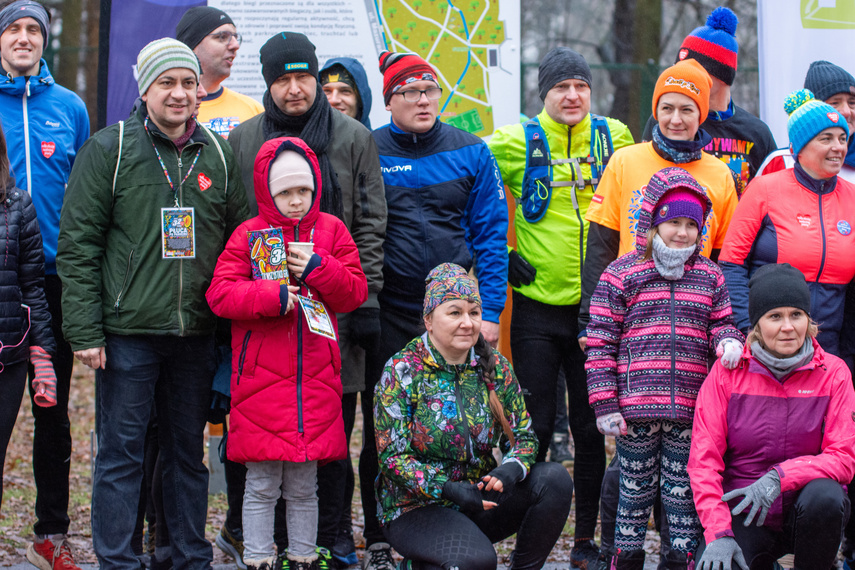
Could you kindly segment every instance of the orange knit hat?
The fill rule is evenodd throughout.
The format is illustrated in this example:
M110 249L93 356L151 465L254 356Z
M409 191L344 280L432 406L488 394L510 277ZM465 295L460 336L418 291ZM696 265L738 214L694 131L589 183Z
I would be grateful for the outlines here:
M666 93L679 93L690 97L698 106L700 113L700 122L702 123L706 120L709 109L709 98L712 81L709 75L699 62L693 59L686 59L679 62L665 70L659 77L656 83L652 102L653 114L656 118L657 105L661 96Z

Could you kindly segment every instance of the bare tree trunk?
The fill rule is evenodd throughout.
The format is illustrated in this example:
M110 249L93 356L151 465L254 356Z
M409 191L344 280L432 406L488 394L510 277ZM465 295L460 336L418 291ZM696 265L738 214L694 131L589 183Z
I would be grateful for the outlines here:
M76 92L78 91L77 78L79 67L79 53L77 49L81 44L81 30L82 0L65 0L61 7L62 30L60 37L60 47L57 59L57 64L51 67L51 72L58 83Z
M80 96L84 99L93 131L97 121L98 79L98 58L100 7L100 0L85 0L86 6L86 50L82 59L83 63L85 82L85 92Z
M655 81L655 69L660 56L660 40L662 20L662 7L661 0L616 0L613 16L612 43L613 53L611 58L603 57L604 62L611 60L617 66L609 71L610 77L615 88L614 98L610 116L620 119L627 124L636 140L640 140L640 136L650 112L644 103L650 99ZM644 71L637 71L638 66L643 66Z

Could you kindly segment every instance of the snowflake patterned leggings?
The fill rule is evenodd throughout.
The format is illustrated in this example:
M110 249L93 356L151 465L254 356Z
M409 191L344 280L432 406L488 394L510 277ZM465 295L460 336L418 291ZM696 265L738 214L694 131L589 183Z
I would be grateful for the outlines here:
M643 549L649 516L660 485L664 514L669 525L671 545L674 550L687 554L694 551L702 531L694 505L687 469L691 438L691 421L655 420L627 420L628 434L615 438L620 459L620 492L616 522L615 546L623 551L639 550Z

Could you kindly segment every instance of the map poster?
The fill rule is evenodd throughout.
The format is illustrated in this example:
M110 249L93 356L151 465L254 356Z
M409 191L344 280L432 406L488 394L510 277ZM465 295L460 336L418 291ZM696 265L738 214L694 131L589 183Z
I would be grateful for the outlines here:
M265 89L258 54L261 47L268 38L281 31L298 31L306 34L316 46L320 66L333 57L351 57L361 62L366 69L374 100L369 119L377 127L390 121L382 99L382 78L378 66L379 54L385 50L413 52L427 59L437 70L443 94L439 102L442 120L480 136L490 136L495 128L520 121L520 0L208 0L207 5L218 7L229 14L244 39L229 79L223 85L261 101ZM102 17L102 45L108 45L101 55L102 72L110 79L99 84L99 91L109 110L99 127L127 117L136 95L132 69L138 50L154 37L174 36L174 28L184 11L191 6L206 3L199 0L102 0L102 11L115 12L118 20L138 22L136 26L111 26L121 33L111 33L109 24L114 18ZM157 10L158 19L140 16Z

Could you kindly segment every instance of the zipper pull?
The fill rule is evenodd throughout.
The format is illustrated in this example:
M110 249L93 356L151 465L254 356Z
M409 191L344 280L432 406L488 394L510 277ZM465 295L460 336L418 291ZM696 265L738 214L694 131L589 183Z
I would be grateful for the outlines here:
M26 96L29 97L30 95L30 82L28 81L26 81Z

